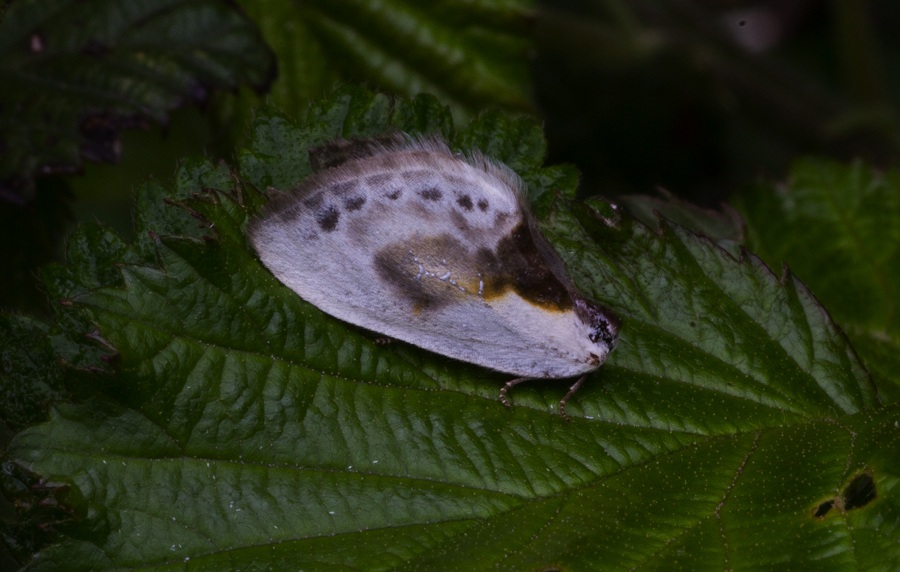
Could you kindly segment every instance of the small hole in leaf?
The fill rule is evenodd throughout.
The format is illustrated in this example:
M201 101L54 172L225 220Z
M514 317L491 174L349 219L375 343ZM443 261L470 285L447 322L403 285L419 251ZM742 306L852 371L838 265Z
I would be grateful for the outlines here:
M857 476L848 484L843 493L843 500L844 510L851 510L864 506L876 498L877 494L873 477L869 473L864 473Z
M831 509L834 505L834 499L823 502L819 505L813 515L817 518L821 518L825 516Z
M877 493L873 476L869 473L861 473L854 477L847 485L844 489L841 495L830 499L819 504L813 512L813 516L817 518L823 518L833 509L837 510L840 514L844 514L848 511L860 508L868 504L877 497Z

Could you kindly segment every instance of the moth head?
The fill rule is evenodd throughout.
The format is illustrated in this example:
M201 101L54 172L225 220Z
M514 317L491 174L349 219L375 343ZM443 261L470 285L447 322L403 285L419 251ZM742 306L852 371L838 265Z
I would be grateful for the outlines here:
M617 317L608 309L592 301L579 297L575 301L575 311L584 328L585 333L590 343L597 347L599 353L598 357L600 362L604 360L607 354L614 349L617 343L620 323Z

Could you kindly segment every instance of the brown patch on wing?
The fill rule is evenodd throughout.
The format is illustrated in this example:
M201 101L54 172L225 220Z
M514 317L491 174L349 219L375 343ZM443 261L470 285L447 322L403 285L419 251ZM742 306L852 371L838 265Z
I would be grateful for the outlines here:
M473 252L462 242L448 233L432 237L416 237L406 242L390 244L375 254L374 263L378 275L389 284L398 296L410 302L416 312L439 308L461 298L477 297L486 301L502 297L512 291L525 300L551 311L565 311L573 309L573 301L565 285L554 272L542 249L536 243L526 223L522 222L492 250L483 247Z
M542 249L539 248L526 222L521 222L513 231L499 242L495 252L485 249L478 250L476 263L481 267L484 278L484 298L488 299L501 296L508 290L512 290L525 300L552 311L565 311L573 308L573 302L568 290L549 266Z
M414 239L407 243L393 243L375 253L374 262L376 271L381 278L388 283L398 296L409 301L416 312L436 309L451 303L455 298L478 293L478 279L472 267L470 254L464 244L452 236L444 234L439 236ZM470 279L475 276L474 288Z

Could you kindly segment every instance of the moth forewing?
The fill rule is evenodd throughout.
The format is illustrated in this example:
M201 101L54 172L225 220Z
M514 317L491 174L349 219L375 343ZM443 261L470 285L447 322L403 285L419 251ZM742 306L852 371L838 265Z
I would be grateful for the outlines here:
M500 392L507 405L506 390L525 379L574 377L598 368L615 344L618 325L613 314L579 294L555 251L539 232L522 200L522 182L511 170L476 153L454 154L440 138L415 139L397 135L373 140L336 142L311 153L316 172L291 191L274 194L268 206L250 224L249 235L261 261L280 281L304 299L334 317L437 353L518 376Z

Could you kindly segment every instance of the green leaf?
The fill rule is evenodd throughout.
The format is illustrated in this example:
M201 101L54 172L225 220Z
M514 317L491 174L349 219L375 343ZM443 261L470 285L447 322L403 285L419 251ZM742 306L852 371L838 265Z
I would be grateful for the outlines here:
M353 0L318 0L301 2L274 0L263 3L245 0L240 4L260 26L267 40L277 53L283 73L273 89L272 100L282 108L300 113L312 99L322 97L339 82L364 82L390 92L412 96L422 92L435 94L459 115L471 115L487 106L521 110L532 109L530 61L528 55L532 45L533 0L484 0L477 2L455 0L436 2Z
M846 165L820 160L810 159L795 163L786 185L759 184L751 194L738 199L737 206L747 219L749 246L773 265L788 264L794 272L809 284L853 342L871 371L884 398L891 403L900 400L900 292L900 170L878 172L861 163Z
M148 121L165 122L170 111L187 103L203 103L214 89L235 89L243 83L262 91L275 75L275 60L252 22L227 3L210 0L22 0L11 4L0 27L0 122L0 191L7 199L27 197L32 191L31 177L41 173L78 170L82 160L115 162L119 155L119 130L140 126Z
M380 345L376 334L338 322L295 296L258 263L243 230L264 199L252 186L288 188L305 175L311 143L391 127L409 104L356 91L319 104L301 127L275 112L261 112L252 144L240 157L241 173L230 184L187 199L178 191L168 207L137 219L164 224L165 217L191 213L202 233L155 233L153 257L137 246L120 256L121 282L77 289L70 310L95 325L116 355L116 387L81 403L57 407L49 421L18 434L9 451L17 466L71 485L79 516L58 544L38 553L33 568L98 569L112 568L450 570L679 568L690 569L774 568L891 569L900 564L897 448L900 407L883 407L850 345L805 287L790 274L780 279L752 255L738 260L712 242L672 224L652 230L602 201L571 203L576 180L567 169L540 170L538 154L520 119L486 115L453 135L453 144L477 140L484 149L521 149L503 159L524 166L530 195L538 197L540 222L584 291L613 308L624 319L619 347L570 402L571 424L555 412L568 382L537 381L515 388L511 411L499 404L498 391L508 377L399 343ZM83 262L71 261L64 277L76 286L85 274ZM440 108L418 99L439 126Z
M708 237L735 256L740 256L740 247L743 242L743 221L738 213L727 205L720 211L704 208L681 199L664 190L660 189L657 196L639 195L628 195L621 197L619 201L629 214L649 226L656 226L660 217Z
M25 317L0 314L0 417L11 429L18 430L44 420L49 403L65 398L60 370L55 361L55 354L48 336L49 328L41 322Z

